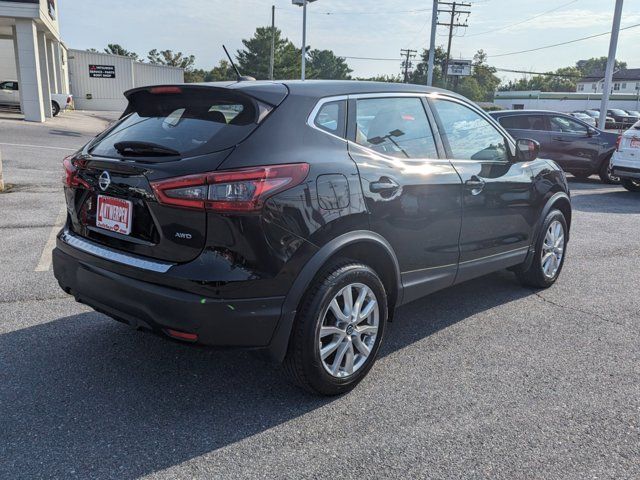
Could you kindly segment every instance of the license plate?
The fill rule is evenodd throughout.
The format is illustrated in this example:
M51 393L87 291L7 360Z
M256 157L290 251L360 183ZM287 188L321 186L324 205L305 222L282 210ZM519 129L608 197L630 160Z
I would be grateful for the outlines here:
M133 207L131 201L107 196L99 195L97 203L96 226L100 228L128 236L131 232L132 216Z
M630 146L632 148L640 148L640 138L634 137L631 139Z

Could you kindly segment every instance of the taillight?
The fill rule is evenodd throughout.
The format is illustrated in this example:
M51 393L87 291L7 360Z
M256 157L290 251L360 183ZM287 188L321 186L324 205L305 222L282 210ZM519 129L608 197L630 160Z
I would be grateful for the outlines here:
M622 137L620 134L617 138L615 146L615 150L618 151L619 151L622 139Z
M73 156L68 156L63 161L63 165L65 172L63 179L64 185L68 187L77 187L82 186L86 188L90 188L88 184L82 179L78 176L78 172L73 160Z
M219 212L249 212L259 210L267 198L301 183L307 176L309 169L309 165L305 163L293 164L275 165L199 174L159 181L151 183L153 189L159 202L166 205L188 208L209 210Z
M149 90L151 94L181 94L183 90L179 87L173 86L161 86L159 87L153 87Z

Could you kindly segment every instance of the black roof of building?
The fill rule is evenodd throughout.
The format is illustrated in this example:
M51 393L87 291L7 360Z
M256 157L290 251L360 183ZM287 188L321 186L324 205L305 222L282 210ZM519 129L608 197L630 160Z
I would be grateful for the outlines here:
M631 69L623 69L618 71L614 73L613 78L614 81L640 81L640 68L635 68ZM598 81L603 80L606 72L594 72L582 78L581 77L580 81Z

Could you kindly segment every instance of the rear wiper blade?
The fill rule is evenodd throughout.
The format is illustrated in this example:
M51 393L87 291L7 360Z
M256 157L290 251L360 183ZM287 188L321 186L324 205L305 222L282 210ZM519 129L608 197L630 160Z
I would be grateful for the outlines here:
M160 145L148 142L132 141L122 141L114 144L114 147L118 153L124 156L179 156L181 153L176 150Z

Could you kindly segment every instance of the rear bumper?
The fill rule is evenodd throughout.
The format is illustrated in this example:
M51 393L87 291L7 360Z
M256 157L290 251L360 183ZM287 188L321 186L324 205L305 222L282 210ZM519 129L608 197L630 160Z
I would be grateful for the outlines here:
M133 278L101 268L92 262L83 260L57 248L53 252L54 274L61 287L78 301L134 327L148 329L166 334L168 329L197 334L197 343L214 346L257 348L268 347L280 318L284 297L279 297L233 300L214 299Z

